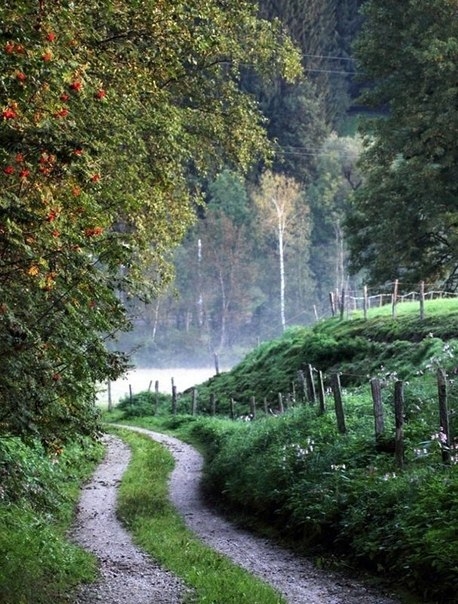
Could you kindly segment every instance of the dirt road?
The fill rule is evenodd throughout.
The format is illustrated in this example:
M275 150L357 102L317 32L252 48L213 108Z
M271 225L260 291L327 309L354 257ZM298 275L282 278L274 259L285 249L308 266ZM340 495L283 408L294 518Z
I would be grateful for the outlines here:
M201 455L190 446L173 437L138 428L134 428L169 448L175 459L175 468L171 475L169 491L171 500L189 527L208 545L270 584L283 594L290 604L399 604L393 596L376 592L371 588L341 575L316 569L308 559L298 557L274 545L267 540L238 529L204 505L199 491L202 463ZM178 579L158 565L135 547L126 531L117 521L115 513L117 487L130 459L130 450L118 437L106 436L107 455L89 484L84 488L72 536L79 543L96 554L100 561L101 579L97 584L81 587L73 604L180 604L187 589Z

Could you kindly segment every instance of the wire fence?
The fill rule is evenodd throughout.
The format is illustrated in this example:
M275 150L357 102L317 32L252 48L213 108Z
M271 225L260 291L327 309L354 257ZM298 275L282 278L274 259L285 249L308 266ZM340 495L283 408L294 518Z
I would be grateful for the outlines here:
M418 286L418 290L412 290L402 293L400 288L402 284L398 281L396 281L385 287L385 291L379 293L370 294L368 288L364 287L362 291L354 291L343 289L339 292L330 292L329 296L332 316L340 314L341 318L347 317L353 312L357 312L362 311L366 318L368 312L378 308L386 308L389 304L391 307L391 314L395 317L399 305L406 302L418 302L419 306L419 310L421 318L424 316L424 305L426 301L446 299L458 299L458 292L454 292L434 289L426 290L425 283L421 282ZM386 291L389 286L393 287L391 291Z

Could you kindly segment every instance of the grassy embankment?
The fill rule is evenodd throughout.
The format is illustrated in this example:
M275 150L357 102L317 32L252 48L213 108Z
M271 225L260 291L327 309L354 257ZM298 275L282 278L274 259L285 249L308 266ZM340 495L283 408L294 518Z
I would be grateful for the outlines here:
M96 575L96 564L93 557L67 540L66 535L72 520L75 503L79 495L81 483L88 477L103 454L102 446L88 439L84 439L50 455L46 453L38 442L21 443L18 438L4 437L1 442L0 455L0 604L43 604L67 602L68 593L80 582L93 580Z
M231 371L213 378L198 388L198 399L202 416L190 417L190 394L183 395L178 402L178 415L170 416L170 399L162 398L155 417L137 417L154 409L154 395L137 395L132 406L127 400L114 412L144 426L170 430L199 445L206 455L205 487L208 497L243 522L286 540L291 547L313 555L321 565L344 559L348 565L382 575L414 596L414 600L451 604L457 601L458 554L456 531L458 512L457 464L443 465L439 434L436 373L438 366L449 372L448 395L451 429L456 434L458 392L453 380L458 342L458 312L455 301L428 302L426 319L419 321L416 305L403 304L396 319L378 314L366 321L359 317L347 321L329 320L310 328L291 329L280 339L261 345ZM299 369L310 363L327 377L334 371L341 372L347 431L343 436L337 431L331 395L327 395L327 413L318 415L316 406L299 400L298 386L293 387ZM274 407L280 393L291 402L288 412L279 417L263 417L260 410L256 422L236 422L208 416L210 395L216 398L218 411L227 416L231 397L237 401L240 414L247 412L253 395L261 408L264 397ZM394 433L393 386L396 379L405 381L404 468L397 467L391 450ZM385 433L381 442L375 443L369 377L382 378L385 413Z

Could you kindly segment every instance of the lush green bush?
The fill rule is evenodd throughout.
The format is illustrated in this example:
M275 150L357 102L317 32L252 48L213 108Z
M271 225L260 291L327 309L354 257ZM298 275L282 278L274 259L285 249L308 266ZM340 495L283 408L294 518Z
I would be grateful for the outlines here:
M116 407L117 410L122 412L120 419L128 419L138 417L142 417L154 415L165 412L166 413L171 411L171 396L161 393L157 393L149 391L145 391L133 395L122 398Z
M363 393L353 399L347 394L348 434L339 435L331 412L319 417L311 406L294 409L280 417L263 419L253 422L233 422L194 418L188 431L204 445L207 456L204 484L207 495L239 518L257 518L264 526L275 527L281 536L293 541L305 551L340 553L357 564L392 577L404 587L445 603L451 603L457 588L458 551L452 546L458 511L458 475L456 466L443 466L437 440L419 456L416 438L425 438L431 431L420 415L410 421L410 438L407 442L413 449L406 452L407 467L401 472L396 467L392 452L379 452L373 436L373 419L362 403ZM392 417L387 405L387 418Z
M66 601L67 592L76 584L94 577L95 564L91 556L67 541L65 533L73 516L74 503L82 480L88 476L95 463L100 460L103 452L102 446L89 438L83 438L51 453L46 452L39 441L31 441L26 445L19 438L0 438L0 549L1 553L0 576L0 604L46 604Z

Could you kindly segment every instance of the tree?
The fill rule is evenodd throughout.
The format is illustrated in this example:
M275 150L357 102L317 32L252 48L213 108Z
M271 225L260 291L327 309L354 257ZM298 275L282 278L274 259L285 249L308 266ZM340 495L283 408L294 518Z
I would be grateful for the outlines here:
M116 377L126 369L126 358L109 348L107 341L118 329L128 329L129 323L124 301L138 294L146 300L166 286L171 277L170 251L179 242L194 219L194 207L200 197L191 176L210 173L226 162L246 169L253 157L262 156L268 148L261 117L253 100L239 91L240 64L247 61L266 76L271 68L291 76L298 73L299 59L277 25L256 19L255 9L250 2L219 2L208 0L177 2L93 0L87 1L5 0L0 9L0 84L0 351L2 355L0 418L2 430L26 436L35 433L47 444L78 432L94 430L96 414L94 404L97 382ZM143 267L149 266L149 282L144 279Z
M261 178L259 190L252 195L258 210L261 221L267 230L274 231L276 236L279 264L280 298L280 314L282 329L286 329L285 300L285 253L286 239L297 208L296 204L301 194L301 189L298 183L293 179L267 171Z
M352 193L360 187L362 182L357 167L357 163L361 150L361 142L359 137L341 137L331 134L323 145L318 156L317 167L318 176L309 190L314 222L311 265L316 279L318 297L321 303L326 302L330 291L341 291L346 285L348 269L348 252L344 229L345 220L348 213Z
M451 0L411 0L401 3L392 0L368 1L364 8L365 24L356 47L360 68L371 84L362 98L366 106L378 114L364 125L365 149L362 164L364 183L357 192L348 226L353 271L366 269L370 282L379 284L399 277L405 282L424 280L443 283L448 287L456 287L458 283L458 223L457 219L458 179L458 150L455 142L458 129L458 24L456 2Z

